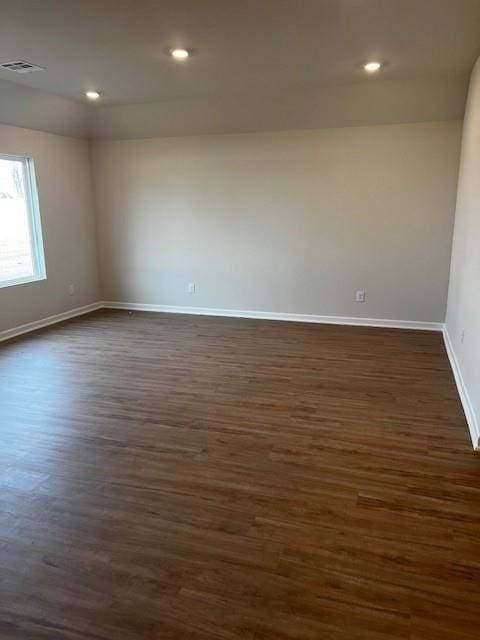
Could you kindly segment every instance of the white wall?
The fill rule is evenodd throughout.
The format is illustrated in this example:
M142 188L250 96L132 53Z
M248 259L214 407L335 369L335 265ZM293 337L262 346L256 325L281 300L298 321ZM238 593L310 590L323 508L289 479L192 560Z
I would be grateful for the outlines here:
M7 126L0 124L0 153L32 156L34 160L38 191L44 243L47 274L47 280L12 287L0 288L0 332L10 328L97 301L99 297L95 229L88 141ZM76 286L76 293L70 297L68 290L69 282Z
M474 444L479 445L480 426L480 58L473 71L466 111L462 144L451 270L446 325L449 339L463 383L466 411ZM462 343L462 331L464 338Z
M446 303L461 126L460 121L266 133L105 142L94 142L92 150L103 297L111 300L158 304L443 322ZM354 303L355 289L366 288L368 300L363 304ZM197 282L199 292L189 296L186 283Z

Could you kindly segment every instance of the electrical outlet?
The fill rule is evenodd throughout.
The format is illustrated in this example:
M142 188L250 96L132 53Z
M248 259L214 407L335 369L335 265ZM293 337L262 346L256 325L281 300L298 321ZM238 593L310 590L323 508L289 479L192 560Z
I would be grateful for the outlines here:
M75 293L75 285L71 283L71 284L68 285L68 292L70 296L73 296Z
M191 281L188 285L188 293L192 294L196 293L196 284L192 282Z
M356 293L356 299L355 297L356 302L360 302L361 303L365 302L365 290L357 290Z
M460 337L460 341L462 345L464 343L465 333L465 329L462 329L461 332Z

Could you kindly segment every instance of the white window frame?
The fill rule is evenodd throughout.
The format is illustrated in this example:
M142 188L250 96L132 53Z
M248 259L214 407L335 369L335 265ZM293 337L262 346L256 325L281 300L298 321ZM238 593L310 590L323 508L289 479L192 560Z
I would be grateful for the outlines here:
M39 202L35 175L34 162L31 157L26 156L6 154L0 153L0 159L10 161L17 161L22 163L24 187L28 221L30 245L33 270L33 275L7 280L0 280L0 288L9 287L44 280L47 278L46 271Z

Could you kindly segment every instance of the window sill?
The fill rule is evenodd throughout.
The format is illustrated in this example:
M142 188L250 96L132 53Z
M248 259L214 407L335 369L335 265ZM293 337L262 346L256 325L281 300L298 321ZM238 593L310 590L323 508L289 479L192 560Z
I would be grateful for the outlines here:
M0 288L4 288L27 284L41 281L46 280L46 275L39 276L30 276L22 278L15 279L3 281L0 281Z

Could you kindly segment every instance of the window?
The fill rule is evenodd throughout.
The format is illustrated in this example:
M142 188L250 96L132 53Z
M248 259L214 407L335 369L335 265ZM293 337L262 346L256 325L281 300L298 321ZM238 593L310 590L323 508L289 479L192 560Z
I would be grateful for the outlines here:
M38 200L32 159L18 156L0 155L0 287L4 287L39 280L46 278L45 266Z

